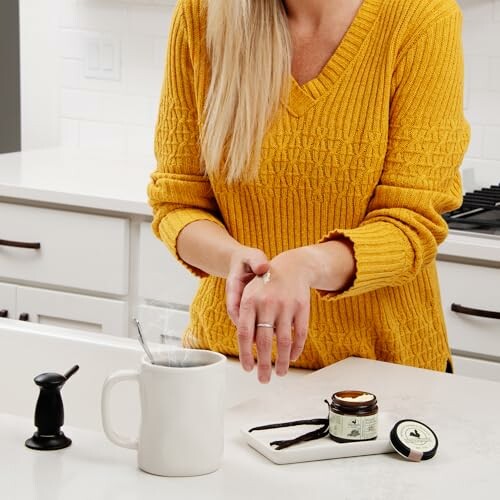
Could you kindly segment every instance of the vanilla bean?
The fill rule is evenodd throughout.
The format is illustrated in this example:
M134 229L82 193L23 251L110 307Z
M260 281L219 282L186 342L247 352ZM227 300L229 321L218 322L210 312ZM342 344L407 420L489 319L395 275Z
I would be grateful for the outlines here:
M251 432L257 430L264 430L276 428L280 428L299 425L324 425L326 419L322 418L314 418L316 419L300 420L287 422L277 423L259 426L251 428L248 432Z
M296 444L322 438L328 434L328 422L320 428L297 437L292 439L286 440L280 440L271 442L270 445L271 446L277 445L276 450L281 450L293 445Z
M298 443L319 439L327 435L329 431L329 420L330 404L325 398L324 402L328 404L328 414L327 418L318 418L277 423L264 425L251 428L248 432L252 432L258 430L265 430L277 428L282 428L300 425L322 425L319 429L314 430L292 439L284 440L277 440L269 443L271 447L277 445L276 450L281 450Z

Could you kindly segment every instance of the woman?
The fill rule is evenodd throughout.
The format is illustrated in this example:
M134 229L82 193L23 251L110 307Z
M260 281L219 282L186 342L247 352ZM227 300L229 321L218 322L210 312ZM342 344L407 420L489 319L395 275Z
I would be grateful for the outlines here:
M437 246L446 238L447 226L440 214L461 206L460 165L470 140L470 127L463 114L463 65L461 39L462 13L454 0L178 0L170 31L165 75L155 137L156 169L147 190L154 213L153 230L187 269L202 279L190 311L191 319L183 338L184 346L211 349L239 357L244 369L251 372L257 356L259 381L269 382L274 361L276 375L285 375L289 366L317 369L352 355L443 371L452 367L438 287L435 260Z

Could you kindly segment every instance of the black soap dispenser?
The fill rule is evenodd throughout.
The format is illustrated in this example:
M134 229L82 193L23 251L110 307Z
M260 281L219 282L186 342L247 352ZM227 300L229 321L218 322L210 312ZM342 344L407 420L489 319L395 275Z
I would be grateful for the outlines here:
M56 373L43 373L34 378L34 382L40 387L40 391L35 411L35 419L34 423L38 430L24 444L29 448L39 450L55 450L64 448L69 446L72 442L60 429L64 423L64 410L60 390L69 378L79 369L79 365L74 365L67 373L63 375Z

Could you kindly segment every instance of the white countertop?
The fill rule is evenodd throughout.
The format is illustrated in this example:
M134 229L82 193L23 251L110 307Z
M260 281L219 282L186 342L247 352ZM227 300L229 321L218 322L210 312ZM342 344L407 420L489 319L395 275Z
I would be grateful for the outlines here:
M73 439L73 445L66 449L53 452L39 452L27 449L23 442L34 430L31 419L0 414L0 497L11 500L89 500L149 500L170 498L191 499L285 499L289 500L338 499L473 499L493 498L497 490L497 476L500 469L500 428L498 424L500 384L413 368L354 358L349 359L305 376L294 387L280 393L245 402L227 411L225 453L222 467L216 473L192 478L165 478L149 475L137 469L135 452L117 447L108 442L102 433L64 426L65 433ZM257 421L269 423L296 413L298 403L317 410L319 418L325 416L325 405L322 400L330 397L333 391L348 387L360 388L376 393L381 409L397 413L403 418L413 418L424 421L434 429L440 442L436 456L429 461L418 463L409 462L394 454L320 461L288 465L275 465L247 446L240 434L239 429Z
M147 186L150 174L155 168L154 162L144 157L126 156L82 149L54 148L4 154L0 154L0 198L13 198L25 202L40 202L52 205L59 205L151 216L152 212L147 202Z
M151 217L153 212L147 202L147 186L150 175L155 167L155 159L142 156L121 156L115 153L107 153L89 150L65 148L52 148L14 153L0 154L0 201L15 201L25 203L35 202L50 205L60 205L107 212L114 212ZM476 235L450 230L450 234L438 250L439 255L454 258L462 258L500 263L500 237Z

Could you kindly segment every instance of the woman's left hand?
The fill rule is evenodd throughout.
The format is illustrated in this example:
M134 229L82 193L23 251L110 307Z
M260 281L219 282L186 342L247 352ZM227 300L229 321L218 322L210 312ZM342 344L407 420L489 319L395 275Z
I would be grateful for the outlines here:
M269 382L272 370L271 355L274 334L277 341L277 356L275 366L276 375L285 376L291 360L295 361L301 354L307 339L310 307L310 288L329 290L340 290L352 283L356 268L352 243L346 239L338 239L317 244L297 248L283 252L271 260L269 269L270 279L266 282L262 276L256 276L245 286L241 298L237 328L240 358L243 368L250 372L255 364L252 349L255 341L258 358L258 377L260 382L265 383ZM256 326L261 322L275 327Z
M275 367L276 374L282 376L286 375L290 360L296 360L302 352L307 335L310 305L310 274L302 249L294 249L280 254L270 261L270 278L268 282L261 276L256 276L244 288L240 305L238 327L238 339L241 364L246 371L252 371L254 364L252 349L255 340L258 354L258 377L260 382L265 383L269 382L272 370L271 355L274 333L277 339L277 357ZM257 326L258 322L274 325L274 328Z

